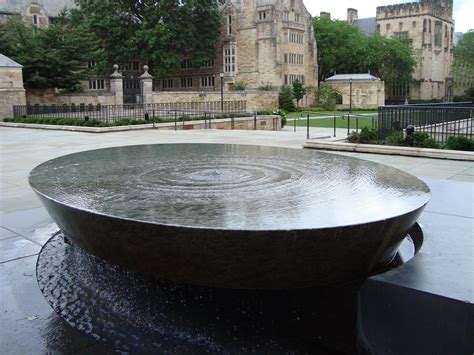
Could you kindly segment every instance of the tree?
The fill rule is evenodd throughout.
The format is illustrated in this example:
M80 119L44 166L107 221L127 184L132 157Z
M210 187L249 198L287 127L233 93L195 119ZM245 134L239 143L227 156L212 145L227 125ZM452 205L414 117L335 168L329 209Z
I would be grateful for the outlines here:
M358 28L351 26L344 21L334 21L325 15L321 17L314 17L313 22L314 30L317 43L319 72L318 74L319 82L323 82L328 76L332 75L335 71L343 73L360 72L362 68L360 66L360 58L365 55L366 40Z
M79 27L80 25L96 36L102 47L101 64L115 62L123 64L132 59L139 59L145 62L150 66L153 73L158 76L170 75L179 67L182 56L192 57L194 66L201 66L215 57L215 46L220 36L221 17L218 10L218 0L149 0L145 1L137 0L77 0L79 7L71 12Z
M344 73L359 73L370 72L382 79L389 85L396 83L402 85L410 83L416 63L414 52L409 42L393 38L382 37L378 34L366 36L357 28L344 21L334 21L324 16L313 20L314 30L317 41L318 52L319 78L320 83L335 72Z
M291 112L295 111L294 96L293 92L292 87L285 85L281 86L279 96L279 107L289 112Z
M306 89L302 83L298 80L295 80L292 85L293 95L296 100L296 101L297 107L299 102L306 94Z
M25 88L57 88L72 91L80 90L80 81L87 78L85 67L88 61L94 58L95 45L89 34L74 28L68 18L65 12L56 19L55 23L45 29L40 29L29 26L16 19L10 21L5 25L0 27L0 52L23 65L24 82Z
M454 85L458 85L459 87L464 88L464 83L469 79L473 87L474 85L473 78L474 80L474 30L471 30L464 34L454 49L454 61L452 71L454 81ZM474 87L465 90L465 94L469 97L474 97ZM465 98L461 98L461 102L468 98L467 97Z
M362 61L361 66L365 72L369 71L376 76L380 78L389 86L394 85L398 85L402 87L408 86L412 81L412 75L416 66L416 62L413 49L410 47L410 43L405 40L384 37L378 34L367 37L366 54Z

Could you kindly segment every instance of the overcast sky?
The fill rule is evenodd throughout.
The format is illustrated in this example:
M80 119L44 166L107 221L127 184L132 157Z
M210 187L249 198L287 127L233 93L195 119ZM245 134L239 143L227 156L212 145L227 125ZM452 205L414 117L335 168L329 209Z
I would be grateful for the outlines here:
M334 19L347 20L347 8L353 8L357 9L359 18L374 17L376 16L376 7L401 3L413 2L414 1L394 0L333 0L329 1L317 0L303 0L309 12L314 16L319 16L320 12L323 11L331 13L331 17ZM469 29L474 29L474 0L454 0L454 8L455 30L457 32L465 32Z

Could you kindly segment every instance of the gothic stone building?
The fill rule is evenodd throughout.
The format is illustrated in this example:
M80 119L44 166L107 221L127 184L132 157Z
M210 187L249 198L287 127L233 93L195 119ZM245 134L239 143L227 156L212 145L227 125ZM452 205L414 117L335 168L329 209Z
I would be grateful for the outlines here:
M30 24L36 27L41 28L47 27L62 10L66 8L75 7L74 0L38 0L34 1L30 0L0 0L0 24L7 22L10 18L15 17L21 18L25 23Z
M362 19L357 19L357 10L348 8L348 22L360 28L364 32L369 34L377 31L383 36L403 38L409 40L416 52L417 66L413 75L414 83L408 88L396 86L387 89L388 98L397 101L402 101L406 98L426 100L435 99L451 100L452 96L452 88L451 69L453 58L454 37L453 0L422 0L415 2L378 7L376 18Z
M158 91L201 91L220 90L221 76L225 91L232 91L236 83L244 83L247 89L256 89L264 84L277 88L283 85L290 85L297 79L303 82L306 87L315 87L317 83L317 68L316 47L311 16L305 7L302 0L227 0L219 9L222 15L222 26L220 39L216 49L216 56L206 67L196 68L191 57L183 57L181 66L173 77L155 78L154 89ZM74 0L0 0L0 23L5 22L12 16L19 16L26 22L38 27L47 27L62 9L75 6ZM138 60L132 60L120 70L124 75L124 93L133 95L140 90L138 78L142 72L143 63ZM107 90L107 81L103 77L88 82L88 89L92 91Z
M306 87L315 87L317 83L317 68L316 47L311 16L305 7L302 0L227 0L220 8L223 19L223 24L219 43L216 50L216 55L206 68L194 68L191 58L183 58L181 68L174 77L160 79L157 86L157 90L220 90L221 72L223 76L224 90L231 91L238 82L244 83L248 89L256 89L264 84L277 88L283 85L290 85L297 79L304 83Z

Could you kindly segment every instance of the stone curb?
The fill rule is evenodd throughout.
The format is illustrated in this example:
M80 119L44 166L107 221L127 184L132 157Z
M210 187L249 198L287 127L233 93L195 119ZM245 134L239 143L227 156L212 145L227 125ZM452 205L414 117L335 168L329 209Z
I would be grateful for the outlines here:
M92 133L106 133L128 131L133 130L160 129L169 130L174 129L175 124L174 122L168 123L163 123L135 125L108 127L93 127L77 126L55 125L25 123L3 122L0 121L0 127L21 128L35 129L52 130L68 131ZM200 120L198 121L185 121L185 126L192 126L196 129L203 129L206 121ZM217 122L221 123L230 122L230 117L225 119L215 119L211 120L211 128ZM234 122L250 120L253 120L253 117L240 117L234 118ZM281 116L265 115L259 115L257 119L277 117L278 118ZM177 126L178 130L181 130L183 125L182 121L177 121Z
M303 146L304 148L325 150L342 151L364 153L369 153L391 155L395 155L419 157L468 161L474 161L474 152L470 152L450 150L405 147L381 145L360 144L336 142L318 141L307 141Z

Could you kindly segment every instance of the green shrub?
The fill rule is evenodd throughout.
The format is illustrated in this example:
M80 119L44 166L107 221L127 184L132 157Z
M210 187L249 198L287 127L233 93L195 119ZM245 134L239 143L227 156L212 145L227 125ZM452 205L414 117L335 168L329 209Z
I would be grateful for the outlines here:
M234 88L235 91L245 91L247 86L247 84L243 81L239 81L235 83Z
M359 132L354 131L352 132L351 132L347 138L347 141L351 143L359 143L360 136Z
M389 145L398 146L406 146L407 144L405 140L404 133L401 131L393 131L389 136L385 138L385 144Z
M470 151L474 151L474 141L464 136L450 136L447 140L446 144L445 144L444 148L452 150Z
M258 89L262 91L272 91L274 89L273 85L269 82L263 83L265 82L262 82Z
M295 110L295 105L293 91L291 87L285 85L280 88L279 101L279 107L289 112L294 112Z
M326 110L334 111L336 107L336 103L339 95L341 94L336 90L329 84L328 83L324 83L320 85L320 86L317 93L318 95L318 99L321 106Z
M374 129L370 129L367 127L363 127L360 132L351 132L347 138L347 142L348 141L352 143L356 143L367 144L378 143L378 131Z
M464 95L460 95L462 96L454 96L453 98L453 102L471 102L473 101L473 97L468 96Z
M363 127L360 132L359 139L359 143L367 144L372 143L376 143L378 140L378 131L374 129L370 129L367 127Z
M405 140L409 146L413 147L426 148L439 148L439 145L431 138L427 132L415 132L410 135L406 136Z

